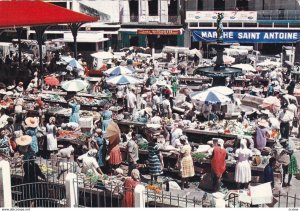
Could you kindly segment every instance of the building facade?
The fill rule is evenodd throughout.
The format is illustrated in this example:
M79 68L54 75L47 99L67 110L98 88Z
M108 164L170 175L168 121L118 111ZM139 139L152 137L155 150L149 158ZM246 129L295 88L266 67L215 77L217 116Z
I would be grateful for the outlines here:
M297 42L300 38L300 0L289 0L285 1L279 0L188 0L185 5L186 11L185 21L187 25L188 36L185 45L194 48L201 48L208 52L208 45L215 41L215 34L212 34L216 28L216 21L217 13L222 12L225 16L223 20L224 34L225 41L231 43L237 42L246 45L250 45L254 46L256 50L259 50L266 54L280 53L283 45L290 45Z

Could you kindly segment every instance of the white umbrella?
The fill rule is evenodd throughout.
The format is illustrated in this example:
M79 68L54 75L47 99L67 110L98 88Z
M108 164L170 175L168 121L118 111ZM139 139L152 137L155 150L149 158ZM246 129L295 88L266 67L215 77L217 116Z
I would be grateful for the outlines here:
M208 89L209 91L213 91L227 96L230 95L232 95L234 92L232 89L225 86L215 86L217 87L213 87Z
M61 84L62 89L66 90L64 91L74 92L78 92L83 90L87 88L88 84L87 82L79 79L74 79L76 80L66 81L62 83Z
M136 84L141 84L144 82L134 77L127 75L120 75L118 76L113 76L107 79L106 81L108 84L119 85Z
M77 60L73 59L69 61L69 66L73 67L71 68L76 68L78 70L84 70L84 68L82 66Z
M281 65L281 63L279 62L272 61L268 59L264 60L263 62L257 63L257 66L261 66L266 67L271 66L280 67Z
M126 66L116 66L118 67L114 67L109 69L105 71L105 74L112 76L121 75L127 74L131 74L134 73L135 70L132 68L130 68Z
M214 91L206 90L208 91L200 92L195 92L191 94L192 101L193 100L195 100L202 103L209 104L225 104L231 102L231 99L228 97L224 95Z
M256 72L256 70L252 65L248 64L234 64L236 65L232 65L232 67L237 68L238 68L242 69L244 73L251 72Z
M235 58L230 56L224 55L223 54L223 58L224 64L231 64L235 62ZM217 58L218 57L215 57L211 60L214 62L216 62Z

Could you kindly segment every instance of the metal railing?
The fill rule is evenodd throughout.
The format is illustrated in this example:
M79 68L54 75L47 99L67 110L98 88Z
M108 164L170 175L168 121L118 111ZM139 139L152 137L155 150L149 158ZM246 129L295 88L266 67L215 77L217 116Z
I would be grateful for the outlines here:
M11 176L13 207L67 207L65 183L65 177L66 173L71 172L76 173L77 177L73 181L78 188L78 196L77 207L123 207L123 198L125 194L130 195L133 200L134 196L134 190L124 188L122 179L117 177L110 179L108 183L100 180L93 180L93 178L88 178L76 171L72 170L74 166L61 166L56 158L47 160L39 159L14 163L12 160L11 165ZM186 195L179 191L163 191L161 187L158 192L147 189L144 191L145 203L145 207L179 207L183 208L204 207L213 207L211 196L207 196L206 192L195 190L194 194ZM300 198L295 194L292 195L288 193L284 194L280 193L274 195L273 207L284 207L288 208L300 206ZM233 192L228 194L225 199L226 203L226 207L250 207L252 205L238 201L238 194ZM42 168L42 173L46 176L41 180L35 180L31 177L26 177L30 169L32 175L39 174L37 169L24 164L27 162L33 162ZM46 169L40 165L48 166ZM267 205L258 205L264 207ZM59 176L62 171L63 173Z

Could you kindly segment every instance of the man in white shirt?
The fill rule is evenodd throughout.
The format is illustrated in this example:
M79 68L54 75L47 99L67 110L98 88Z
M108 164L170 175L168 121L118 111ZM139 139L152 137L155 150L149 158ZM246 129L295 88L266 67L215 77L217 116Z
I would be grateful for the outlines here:
M160 112L160 108L161 100L159 96L155 93L153 95L152 105L152 109L155 111L156 111Z
M167 99L163 100L162 105L163 109L162 113L163 111L163 116L166 117L170 117L172 112L171 108L171 104L170 103L169 98L165 98Z
M88 171L90 168L94 173L98 174L97 173L101 175L103 173L100 168L96 159L97 151L96 149L92 149L87 152L87 153L82 155L77 158L77 161L78 165L82 167L82 168L81 172L85 174L89 172ZM80 165L80 161L81 163L83 165Z
M289 110L288 112L287 107L288 106L284 105L283 109L279 114L278 118L280 122L280 129L281 137L287 139L288 139L289 135L289 131L290 123L293 119L293 115Z
M136 96L132 91L128 91L126 98L127 100L127 104L128 110L131 114L136 107L137 105L137 100Z

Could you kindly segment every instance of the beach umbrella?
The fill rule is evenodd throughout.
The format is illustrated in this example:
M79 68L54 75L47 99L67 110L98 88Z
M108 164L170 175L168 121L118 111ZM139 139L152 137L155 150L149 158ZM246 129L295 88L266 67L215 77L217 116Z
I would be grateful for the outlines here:
M105 74L112 76L122 75L131 74L132 74L136 71L132 68L130 68L126 66L116 66L118 67L114 67L109 69L105 71Z
M228 97L224 95L214 91L206 90L208 91L200 92L193 92L191 95L192 100L195 100L202 103L209 104L225 104L231 102L231 99Z
M62 83L61 84L62 89L63 89L68 92L78 92L84 90L88 85L89 84L85 81L78 79L74 79L76 80L66 81Z
M67 64L73 68L73 69L76 68L78 70L84 70L84 69L80 63L75 59L70 60L68 63L70 64Z
M46 78L45 76L44 82L45 80L45 84L52 86L58 86L60 83L58 79L56 77L52 76L47 76Z
M61 56L60 59L65 62L68 63L72 60L74 59L74 58L67 56Z
M231 95L235 92L230 88L225 86L215 86L217 87L213 87L208 89L209 91L213 91L227 96L230 95Z
M280 101L277 97L271 96L268 97L264 99L262 104L260 105L261 107L272 111L272 112L274 111L278 111L280 109L281 105Z
M141 84L144 82L134 77L127 75L120 75L118 76L114 76L110 77L105 81L109 84L115 85L119 85L136 84Z
M251 72L256 72L256 70L252 65L248 64L234 64L236 65L232 65L231 67L238 68L242 69L244 73Z
M121 132L120 131L118 124L113 121L111 121L108 126L106 130L106 132L104 136L107 140L108 139L110 144L117 143L119 143L120 137Z
M235 58L230 56L224 55L223 54L223 58L224 64L231 64L235 62ZM217 58L218 57L215 57L211 60L214 62L216 62Z

